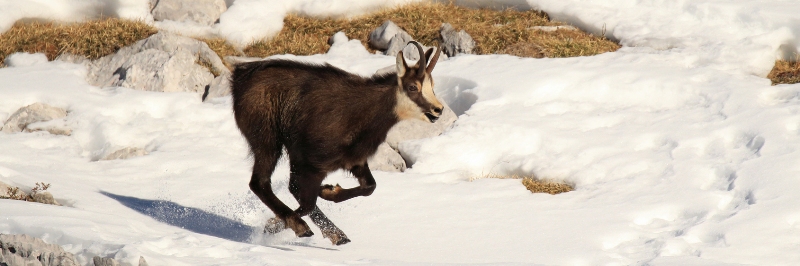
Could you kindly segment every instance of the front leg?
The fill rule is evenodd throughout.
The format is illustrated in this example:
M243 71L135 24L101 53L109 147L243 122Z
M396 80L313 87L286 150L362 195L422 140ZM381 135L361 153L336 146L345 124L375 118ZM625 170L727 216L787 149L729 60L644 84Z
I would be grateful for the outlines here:
M358 196L368 196L372 194L377 186L366 161L362 165L358 165L348 169L359 181L359 187L345 189L338 185L334 186L330 185L322 185L320 192L320 197L326 200L337 202L345 201Z

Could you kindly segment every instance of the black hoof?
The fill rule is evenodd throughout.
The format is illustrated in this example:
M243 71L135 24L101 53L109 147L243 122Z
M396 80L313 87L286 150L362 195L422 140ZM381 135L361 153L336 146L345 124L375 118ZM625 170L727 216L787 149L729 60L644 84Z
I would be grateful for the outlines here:
M304 232L297 235L297 237L310 237L314 235L314 233L310 230L308 230Z
M341 239L334 244L338 246L340 245L343 245L348 243L352 241L346 238L343 238Z

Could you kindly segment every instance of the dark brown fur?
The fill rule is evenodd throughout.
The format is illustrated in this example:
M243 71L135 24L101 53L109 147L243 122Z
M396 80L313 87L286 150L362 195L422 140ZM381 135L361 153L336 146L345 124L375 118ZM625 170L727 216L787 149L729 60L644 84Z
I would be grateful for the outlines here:
M375 153L378 147L385 140L388 130L401 119L395 111L398 101L398 91L402 91L423 110L435 113L433 120L441 113L441 107L436 108L420 95L408 92L408 88L398 89L398 76L394 73L366 78L352 74L327 64L321 65L284 60L266 60L237 65L232 76L233 109L237 124L248 143L254 156L254 164L250 188L275 214L277 218L301 237L314 235L300 217L310 214L313 221L335 245L346 243L350 240L324 216L316 206L316 197L338 202L358 196L369 196L377 185L367 165L367 159ZM271 188L271 176L284 148L287 152L291 169L289 190L301 205L297 210L292 210L277 198ZM320 186L327 174L338 169L347 169L358 179L360 187L345 189L338 186ZM400 79L405 84L421 84L424 75L418 73L426 70L424 64L408 67L402 61L406 71Z

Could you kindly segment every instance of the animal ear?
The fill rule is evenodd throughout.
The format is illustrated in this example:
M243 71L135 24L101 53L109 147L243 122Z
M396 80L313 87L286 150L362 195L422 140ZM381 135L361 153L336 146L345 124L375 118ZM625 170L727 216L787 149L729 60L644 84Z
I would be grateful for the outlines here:
M398 52L398 53L396 61L397 74L399 77L403 77L408 67L403 55L403 51Z

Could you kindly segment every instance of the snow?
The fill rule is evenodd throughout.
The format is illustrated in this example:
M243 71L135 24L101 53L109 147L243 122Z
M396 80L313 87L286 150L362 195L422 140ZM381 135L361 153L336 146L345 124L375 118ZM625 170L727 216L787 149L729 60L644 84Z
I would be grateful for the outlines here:
M44 62L41 55L15 54L0 72L0 123L20 107L39 102L69 110L64 124L73 130L70 137L44 132L0 134L0 181L25 188L44 181L64 207L0 199L0 233L27 234L61 245L86 265L95 254L135 264L142 255L150 265L337 265L364 264L397 265L480 263L490 264L595 265L797 265L800 261L800 194L794 192L800 185L800 84L771 86L764 76L775 59L797 50L799 4L788 1L556 1L530 0L530 4L585 29L602 30L625 45L620 51L588 57L553 59L518 58L506 55L460 55L438 63L434 75L437 95L460 116L454 127L438 137L401 143L402 150L415 164L405 173L374 172L379 187L373 195L336 204L320 201L320 209L354 241L344 246L332 246L314 226L315 237L298 239L289 231L273 236L260 233L266 220L274 215L247 189L252 159L232 117L229 96L203 103L197 94L144 92L115 87L99 88L86 84L84 66L61 62ZM314 16L343 15L344 0L326 8L326 1L290 2L271 15L246 16L277 2L238 0L224 14L235 14L231 29L263 25L234 38L245 40L274 28L268 23L299 7ZM328 54L308 56L281 55L275 57L331 64L364 76L395 63L393 57L369 53L359 42L339 35ZM489 174L526 174L576 185L577 191L556 195L528 193L516 179L469 179ZM288 168L284 160L275 172L273 187L287 205L297 206L287 190ZM30 1L0 5L46 5L49 18L68 20L79 17L76 9ZM149 155L122 160L101 161L104 156L124 147L144 148ZM353 186L357 183L343 172L333 173L325 183ZM514 1L486 1L481 4L521 4ZM15 17L31 16L20 8Z

